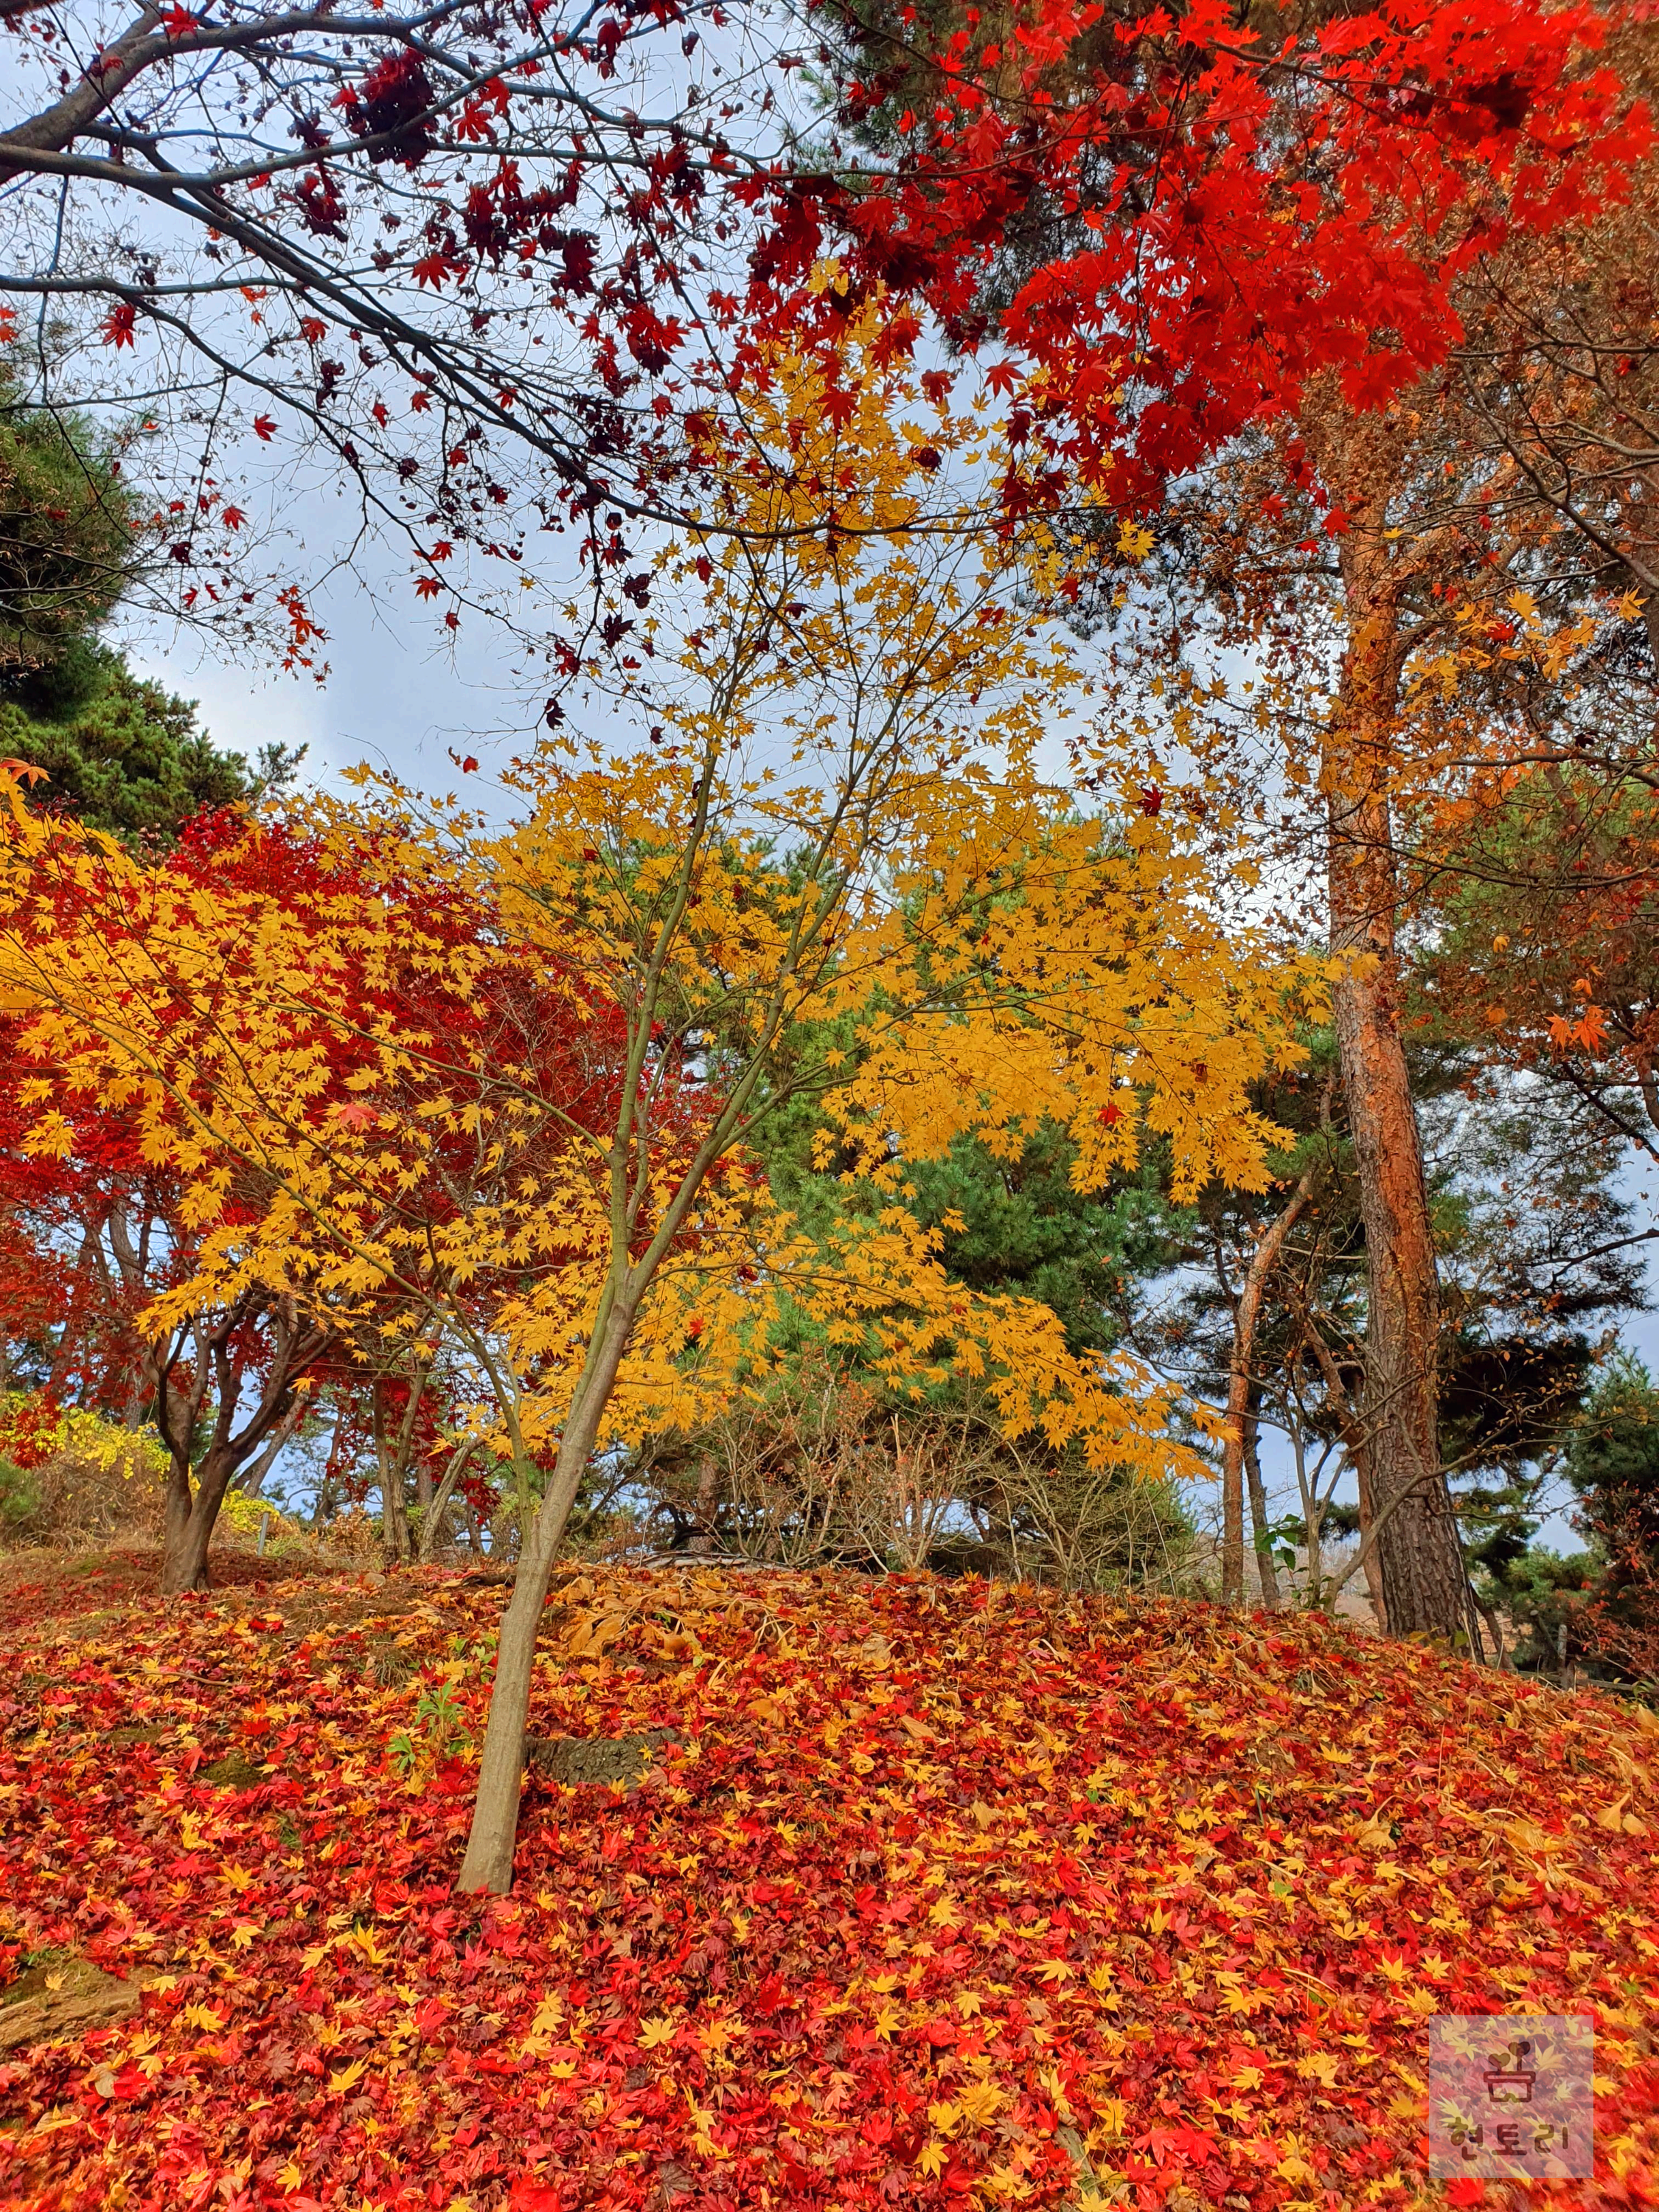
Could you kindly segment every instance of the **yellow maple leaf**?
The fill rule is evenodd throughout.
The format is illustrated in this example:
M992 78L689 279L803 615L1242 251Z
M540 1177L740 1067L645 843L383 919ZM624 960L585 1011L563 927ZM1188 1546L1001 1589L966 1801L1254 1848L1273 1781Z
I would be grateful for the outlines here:
M957 2093L957 2100L964 2119L974 2128L981 2130L989 2124L1001 2108L1004 2100L1002 2094L990 2083L981 2081L967 2086Z
M672 2042L675 2031L675 2022L665 2016L657 2016L642 2020L641 2023L640 2042L642 2048L648 2050L664 2046Z
M331 2072L328 2080L328 2089L332 2094L340 2094L352 2087L362 2077L366 2070L366 2061L356 2060Z

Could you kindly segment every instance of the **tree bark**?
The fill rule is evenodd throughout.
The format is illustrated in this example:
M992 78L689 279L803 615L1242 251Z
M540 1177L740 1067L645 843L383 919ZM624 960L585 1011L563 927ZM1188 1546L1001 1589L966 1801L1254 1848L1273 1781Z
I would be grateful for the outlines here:
M441 1537L444 1518L465 1465L475 1447L465 1440L457 1449L434 1492L427 1476L428 1498L422 1510L417 1559L422 1565L430 1562Z
M210 1451L198 1469L192 1486L188 1473L183 1474L175 1462L167 1495L163 1556L161 1588L165 1596L209 1588L208 1552L219 1510L235 1470L235 1462L228 1453Z
M1223 1505L1222 1603L1239 1607L1243 1602L1243 1481L1251 1395L1254 1342L1262 1295L1290 1231L1310 1200L1316 1175L1311 1168L1304 1174L1286 1206L1260 1233L1235 1304L1227 1414L1228 1428L1224 1449L1222 1478ZM1257 1507L1255 1493L1261 1486L1258 1467L1251 1502L1265 1527L1265 1496Z
M1324 1381L1328 1405L1334 1419L1356 1480L1359 1517L1360 1562L1376 1626L1386 1632L1388 1625L1385 1601L1376 1548L1370 1543L1376 1515L1372 1493L1370 1452L1363 1413L1355 1407L1335 1358L1321 1334L1317 1316L1304 1309L1302 1315L1304 1344L1313 1352Z
M720 1500L720 1472L714 1457L711 1455L701 1463L693 1513L693 1528L687 1547L690 1553L702 1556L711 1555L715 1547L715 1527Z
M328 1331L320 1328L306 1334L290 1299L270 1301L269 1364L258 1404L239 1432L234 1425L246 1366L229 1349L236 1331L258 1315L244 1304L222 1315L213 1329L192 1323L193 1369L188 1389L174 1380L185 1339L165 1340L149 1349L150 1377L157 1426L171 1460L165 1507L161 1591L166 1595L208 1587L208 1547L223 1498L239 1468L269 1448L272 1457L297 1430L306 1408L295 1384L328 1345ZM192 1468L191 1449L210 1386L217 1400L210 1442L198 1466Z
M615 1382L634 1317L619 1302L611 1310L573 1397L550 1486L534 1518L522 1534L512 1594L501 1624L495 1669L468 1845L456 1887L462 1893L505 1894L511 1889L536 1642L554 1559L597 1438L601 1418Z
M1259 1425L1252 1401L1244 1421L1243 1463L1250 1508L1252 1537L1257 1559L1264 1607L1273 1613L1282 1608L1282 1600L1276 1565L1271 1550L1270 1525L1257 1445Z
M1367 1255L1366 1425L1381 1584L1392 1632L1468 1636L1472 1625L1468 1584L1437 1440L1437 1278L1424 1159L1401 1035L1397 879L1389 793L1398 705L1401 595L1427 557L1422 545L1400 555L1386 533L1399 453L1385 423L1361 424L1343 409L1321 465L1348 520L1339 543L1347 633L1335 714L1326 734L1322 778L1328 809L1330 949L1349 959L1333 990L1334 1024L1356 1164Z

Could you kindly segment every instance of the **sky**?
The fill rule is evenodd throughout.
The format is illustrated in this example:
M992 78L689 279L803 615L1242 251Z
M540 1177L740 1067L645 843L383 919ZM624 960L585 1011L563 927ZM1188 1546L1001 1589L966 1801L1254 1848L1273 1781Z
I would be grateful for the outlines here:
M425 788L452 789L458 778L448 751L478 757L484 777L530 737L541 691L532 676L518 678L502 640L477 620L452 652L430 615L412 610L405 618L387 608L389 594L344 576L318 591L312 606L328 634L326 682L246 662L227 662L191 634L139 629L128 635L130 657L139 672L200 702L202 722L217 746L252 757L270 741L307 748L306 777L332 786L343 770L367 760Z

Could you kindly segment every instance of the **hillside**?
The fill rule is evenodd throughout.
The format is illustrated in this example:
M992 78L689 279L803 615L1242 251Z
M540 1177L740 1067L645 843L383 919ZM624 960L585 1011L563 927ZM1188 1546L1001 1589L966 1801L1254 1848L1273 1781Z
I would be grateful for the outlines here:
M1659 1891L1652 1765L1659 1721L1595 1697L1560 1695L1330 1625L921 1577L573 1570L548 1608L514 1896L486 1903L453 1895L500 1584L447 1572L320 1581L239 1560L228 1588L167 1606L144 1594L149 1563L115 1554L80 1571L15 1562L0 1597L3 1812L0 2186L15 2206L556 2212L854 2205L1313 2208L1447 2203L1423 2171L1426 2022L1435 2012L1579 2011L1597 2026L1598 2179L1538 2193L1554 2205L1659 2203ZM1488 2183L1485 2202L1534 2201Z

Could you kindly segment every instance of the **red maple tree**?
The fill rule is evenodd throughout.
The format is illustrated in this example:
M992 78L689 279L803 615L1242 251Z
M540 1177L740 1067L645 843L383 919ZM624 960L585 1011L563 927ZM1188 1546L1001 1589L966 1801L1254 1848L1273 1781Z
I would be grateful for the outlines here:
M1314 769L1333 952L1366 956L1336 981L1334 1012L1364 1206L1369 1271L1365 1387L1376 1437L1377 1549L1391 1626L1479 1640L1438 1449L1435 1364L1439 1328L1434 1239L1402 1036L1394 796L1401 678L1417 597L1450 568L1482 568L1480 526L1402 530L1402 503L1419 462L1411 424L1462 337L1460 287L1506 238L1547 234L1621 197L1653 139L1649 115L1596 54L1621 12L1582 4L1540 15L1514 0L1410 1L1246 20L1216 0L1174 9L1035 0L993 15L971 7L836 8L842 128L880 156L867 173L802 183L757 266L751 313L799 315L829 343L849 303L878 283L927 304L960 347L999 347L985 381L1007 399L1004 507L1070 507L1097 540L1099 518L1150 515L1244 453L1267 462L1235 476L1250 496L1226 526L1282 540L1278 574L1318 581L1321 621L1334 616L1340 670ZM814 289L811 266L833 246L843 264L841 284ZM1279 526L1291 510L1304 518L1300 543Z
M192 1280L206 1237L253 1230L276 1191L270 1170L221 1135L213 1165L224 1181L223 1203L210 1221L186 1203L185 1180L143 1139L153 1095L83 1096L60 1085L55 1102L70 1132L61 1157L45 1157L26 1141L40 1107L28 1086L52 1074L28 1048L26 1017L17 1017L0 1087L0 1217L69 1294L34 1351L53 1387L157 1427L171 1455L164 1585L176 1590L204 1582L208 1542L227 1489L281 1449L326 1394L340 1419L375 1431L415 1376L429 1374L448 1330L476 1357L504 1283L487 1267L465 1273L419 1260L422 1235L465 1221L468 1206L501 1201L500 1170L469 1121L508 1064L536 1076L568 1123L603 1122L620 1069L614 1014L579 1012L580 997L497 944L482 907L400 869L388 836L340 848L308 831L225 812L198 818L155 868L210 899L226 929L227 960L217 1000L168 975L169 948L143 912L129 913L70 872L42 867L33 924L45 938L94 916L101 931L142 939L155 981L181 1024L234 1026L236 937L274 905L325 932L333 902L370 884L399 925L343 980L313 1012L295 1002L291 1043L320 1075L296 1092L291 1140L297 1148L327 1146L331 1126L388 1128L441 1099L449 1117L419 1176L397 1195L411 1255L397 1276L343 1297L319 1279L258 1274L228 1304L208 1303L158 1334L148 1314L156 1295ZM513 1151L515 1171L536 1174L569 1139L550 1121ZM467 945L471 988L416 956L416 943ZM399 1495L387 1505L390 1547L406 1547L398 1504L410 1454L393 1452ZM696 1115L696 1085L670 1086L669 1126ZM395 1098L377 1045L390 1036L400 1044ZM164 1110L186 1117L204 1100L179 1095ZM441 1384L425 1409L429 1419L448 1401ZM210 1060L190 1080L211 1085Z

